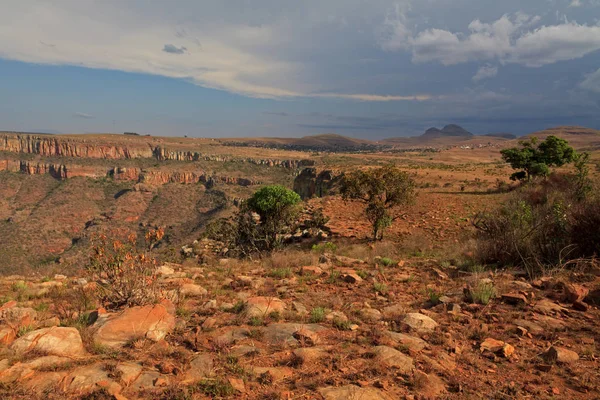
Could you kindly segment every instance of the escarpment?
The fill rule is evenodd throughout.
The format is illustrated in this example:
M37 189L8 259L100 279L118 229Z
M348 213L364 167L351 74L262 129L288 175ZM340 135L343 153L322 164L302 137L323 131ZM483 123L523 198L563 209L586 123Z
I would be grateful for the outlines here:
M159 161L186 161L190 162L199 161L236 162L273 167L280 167L292 169L310 166L314 165L314 161L307 159L280 159L242 158L219 155L203 154L197 151L169 149L161 145L154 146L146 142L139 142L126 145L97 143L91 141L87 139L44 136L39 136L27 134L2 134L0 138L0 151L30 154L48 157L64 157L106 159L123 159L154 158Z
M5 151L19 153L34 154L44 156L58 156L84 158L119 159L128 159L135 158L152 157L152 152L148 146L137 146L133 147L98 143L91 143L82 139L80 140L30 135L18 135L5 134L0 137L0 151Z

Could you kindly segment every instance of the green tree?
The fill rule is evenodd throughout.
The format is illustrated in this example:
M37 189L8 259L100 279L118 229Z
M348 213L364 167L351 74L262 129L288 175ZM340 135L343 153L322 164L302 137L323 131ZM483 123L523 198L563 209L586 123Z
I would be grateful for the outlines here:
M574 149L570 146L566 140L551 135L538 144L538 139L534 137L528 140L519 141L520 146L502 150L501 154L504 161L510 164L512 168L518 171L511 175L511 180L525 180L529 181L532 177L541 176L546 177L549 173L551 167L559 167L577 160L577 154Z
M415 184L408 174L391 165L365 171L361 170L350 173L344 177L341 187L341 193L344 200L357 200L365 204L365 214L372 227L373 240L381 240L385 229L392 225L393 221L399 217L398 207L411 202L415 195Z
M258 225L260 229L265 250L271 250L279 244L279 236L284 233L294 221L300 211L298 205L301 201L300 196L295 192L280 185L273 185L263 187L254 193L243 205L242 211L248 211L256 213L260 218Z

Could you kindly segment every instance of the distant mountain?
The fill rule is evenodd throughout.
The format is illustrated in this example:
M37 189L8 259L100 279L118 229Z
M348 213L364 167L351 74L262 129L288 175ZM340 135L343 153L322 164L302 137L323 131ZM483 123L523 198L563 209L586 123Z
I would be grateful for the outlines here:
M499 138L508 139L512 140L517 138L517 136L511 133L488 133L490 134L483 135L483 136Z
M426 139L440 138L447 137L451 137L472 138L474 135L470 132L459 126L454 124L450 124L441 129L439 129L434 127L430 128L422 135L419 137Z

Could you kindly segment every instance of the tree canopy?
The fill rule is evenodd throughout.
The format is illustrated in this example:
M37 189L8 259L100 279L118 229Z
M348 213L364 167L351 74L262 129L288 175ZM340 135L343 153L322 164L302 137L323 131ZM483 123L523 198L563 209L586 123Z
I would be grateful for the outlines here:
M512 168L518 171L511 175L511 180L529 180L533 177L540 176L548 176L551 167L559 167L569 163L574 162L577 158L577 154L574 149L565 140L552 135L540 143L536 137L526 140L519 141L520 146L502 150L501 154L504 161L510 164Z
M346 200L356 200L366 204L365 213L367 218L372 225L374 240L382 239L384 230L389 227L398 216L397 207L410 202L414 197L415 184L408 174L391 165L365 171L361 170L355 171L345 176L342 183L341 191L342 197Z

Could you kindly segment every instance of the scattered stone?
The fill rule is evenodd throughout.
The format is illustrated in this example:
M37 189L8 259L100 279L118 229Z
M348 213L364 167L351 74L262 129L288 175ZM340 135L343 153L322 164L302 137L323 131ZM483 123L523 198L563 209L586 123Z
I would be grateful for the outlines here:
M534 311L544 314L560 314L564 312L568 312L569 311L565 308L547 299L543 299L539 301L534 305Z
M42 354L69 357L75 358L85 356L86 354L79 331L75 328L67 327L53 327L49 328L45 328L30 332L14 341L10 347L17 355L21 355L27 352L34 351L38 352Z
M259 380L263 380L269 383L273 383L278 382L287 378L293 376L294 372L291 368L285 367L252 367L253 373L258 376Z
M355 273L347 273L343 275L342 274L342 279L346 282L352 284L356 284L362 282L363 279L357 274Z
M549 363L553 363L551 362L566 364L574 362L579 360L579 355L575 352L562 347L552 346L548 350L542 357Z
M411 351L418 352L422 350L427 346L427 342L417 337L412 336L401 333L389 331L384 332L384 336L393 342L395 346L401 346L406 348Z
M379 310L371 308L365 308L360 311L361 318L366 322L375 323L381 320L383 316L382 317L382 313Z
M207 353L202 353L194 356L194 357L190 363L190 367L185 373L183 380L184 383L189 383L198 381L204 378L211 377L214 373L214 366L213 359L211 355Z
M272 323L264 329L264 334L263 338L265 342L272 344L282 344L297 345L300 343L293 337L293 333L301 329L306 329L318 333L326 330L329 328L316 324L281 323Z
M324 273L323 269L317 266L304 266L300 268L300 273L303 275L313 275L320 276Z
M589 289L577 284L571 283L563 283L564 300L571 303L580 302L584 300L589 293Z
M392 398L385 393L377 389L368 387L363 388L353 385L345 385L347 386L335 387L329 387L318 389L319 394L321 394L325 400L348 400L352 399L369 400L392 400Z
M143 370L143 368L140 364L131 362L122 362L117 364L116 369L119 373L121 382L125 385L128 386L140 376Z
M93 336L96 343L110 347L118 347L136 339L145 338L157 342L162 339L175 328L174 306L168 301L164 300L160 304L129 308L119 313L113 314L101 314L94 325L97 329Z
M159 267L158 267L156 271L157 274L163 276L169 276L174 274L175 272L175 270L167 265L163 265Z
M575 301L572 306L575 310L584 312L588 310L589 309L589 305L582 301Z
M301 303L295 301L291 303L293 308L298 314L303 315L308 315L309 313L308 309Z
M423 314L419 313L408 313L402 321L403 325L409 328L409 330L414 331L418 333L428 333L433 331L438 325L433 319Z
M487 352L493 353L501 356L505 358L509 358L513 354L515 350L513 346L505 342L491 338L487 338L480 344L480 350L482 353Z
M327 321L331 321L344 322L348 321L348 317L342 312L338 311L332 311L325 316L325 320Z
M519 327L521 327L527 330L527 332L531 333L533 335L540 335L544 333L545 331L543 327L533 322L526 320L522 319L518 319L513 321L513 324Z
M329 348L321 347L316 347L312 348L299 348L294 350L293 353L296 358L300 360L303 364L307 364L318 361L320 359L327 357L329 354Z
M228 381L233 388L235 390L240 393L245 393L246 389L245 390L245 385L243 379L235 378L232 377L228 378Z
M397 369L402 373L407 373L411 372L414 368L413 359L407 356L395 349L387 346L376 346L373 350L375 356L375 360L387 367L393 367Z
M519 293L510 293L508 294L504 294L501 296L501 300L508 304L518 306L523 306L527 305L527 298L523 295Z
M269 313L274 312L283 312L286 308L285 303L279 299L274 297L264 297L260 296L258 297L252 297L247 300L247 304L246 313L248 317L266 317Z
M446 389L444 384L441 379L437 376L433 374L427 374L421 371L416 370L414 374L414 384L418 391L420 398L427 399L438 399L441 394L445 392Z
M302 344L310 346L314 346L320 342L320 340L318 332L313 331L304 327L303 327L293 333L293 337L297 340Z
M190 283L187 283L182 285L179 290L180 294L185 296L194 297L199 297L207 295L207 290L199 285Z

